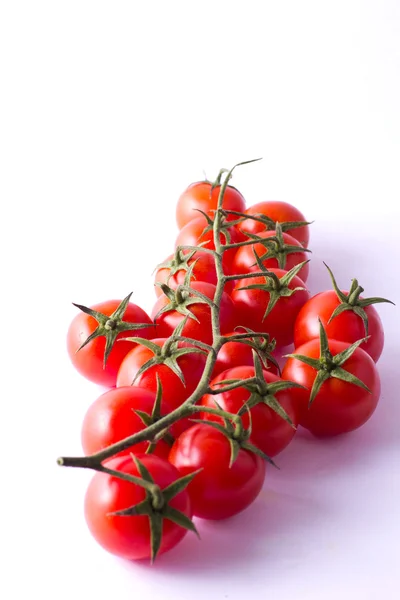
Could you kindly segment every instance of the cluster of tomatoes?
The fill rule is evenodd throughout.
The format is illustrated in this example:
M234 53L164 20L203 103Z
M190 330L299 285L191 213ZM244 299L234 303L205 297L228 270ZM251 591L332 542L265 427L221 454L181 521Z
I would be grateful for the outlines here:
M222 172L214 184L207 181L191 184L177 201L177 222L179 229L175 251L158 267L155 278L156 301L150 315L126 298L121 301L107 301L89 308L77 305L81 310L70 325L67 337L69 356L80 373L94 382L110 388L89 407L82 425L82 446L87 459L85 465L77 460L71 466L90 466L97 471L89 485L85 501L85 514L89 529L98 542L111 553L130 559L150 558L175 546L189 530L196 531L192 518L223 519L242 511L254 501L263 486L267 463L288 446L300 425L319 436L337 435L359 428L373 413L379 400L380 384L376 363L382 351L384 339L381 321L373 305L386 299L361 297L363 290L354 279L348 291L340 290L331 272L333 288L310 297L306 284L309 268L309 224L298 209L284 202L262 202L246 208L242 194L227 182L221 183ZM283 354L289 345L295 346L293 354Z

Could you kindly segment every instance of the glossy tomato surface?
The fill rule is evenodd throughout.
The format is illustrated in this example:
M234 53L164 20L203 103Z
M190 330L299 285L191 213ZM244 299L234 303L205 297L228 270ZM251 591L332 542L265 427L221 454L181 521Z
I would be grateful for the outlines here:
M217 520L230 517L242 511L255 500L262 488L265 476L266 467L264 459L249 451L240 448L236 461L229 467L231 454L230 443L224 434L210 426L203 424L196 424L182 433L180 437L175 441L170 453L169 460L184 476L198 469L202 469L188 485L188 490L194 515L202 518Z
M197 319L189 317L182 331L183 336L202 341L208 344L212 344L212 334L211 311L210 307L206 302L200 301L201 302L191 304L187 307ZM157 317L159 311L170 304L169 298L164 294L159 297L152 310L151 315L155 322L157 330L157 334L161 337L169 337L178 325L186 317L176 310L165 312ZM235 325L235 309L234 304L230 296L225 292L223 292L220 305L220 325L221 333L225 333L233 329ZM210 299L214 298L216 287L212 284L205 282L198 282L196 281L191 283L191 288L201 293Z
M282 295L267 316L264 318L271 296L270 291L263 289L241 289L251 285L263 286L266 282L265 277L259 277L239 279L236 283L231 295L235 305L237 323L259 332L267 332L275 339L278 347L286 346L293 343L295 322L298 314L309 298L309 294L303 281L295 275L288 285L289 290L295 290L295 288L303 288L295 291L290 295ZM286 274L285 270L274 268L268 269L280 279Z
M260 270L259 269L254 255L254 251L262 258L262 262L267 269L272 268L282 268L283 270L288 271L298 264L308 260L310 258L303 248L299 241L286 233L282 233L282 237L285 245L299 247L299 251L287 254L283 266L280 267L277 258L268 258L269 249L261 241L254 244L241 247L236 252L231 266L232 274L243 274ZM309 272L309 263L306 263L299 272L298 275L303 282L306 282ZM265 231L258 234L261 238L267 240L277 235L273 229L272 231Z
M111 514L117 511L126 509L139 503L145 499L146 493L143 487L101 472L95 474L88 487L85 498L85 516L88 527L93 536L100 545L109 552L120 557L132 560L144 559L151 557L150 532L149 519L147 515L122 516ZM154 455L145 454L138 457L148 470L155 483L164 489L178 479L180 475L175 467L166 460ZM176 545L186 535L187 530L167 519L163 519L162 538L159 554L167 551ZM131 457L118 457L107 463L108 468L138 477L140 475ZM191 519L192 514L188 492L184 490L174 497L170 502L170 506L182 512Z
M344 342L353 343L366 336L363 319L351 310L347 310L336 316L328 323L334 311L341 303L334 290L327 290L312 297L301 309L296 319L294 327L294 342L296 348L312 339L319 338L319 321L320 319L329 338L336 339ZM377 311L371 304L364 309L368 319L368 332L369 338L360 346L377 362L382 352L384 344L384 332L381 320Z
M251 206L246 210L246 214L255 216L259 215L269 217L272 221L281 223L295 221L307 221L301 211L291 204L281 201L264 201ZM310 235L309 226L307 225L286 230L288 234L295 238L301 243L303 247L308 247ZM253 233L258 233L267 229L263 223L250 219L246 219L241 225L241 230Z
M176 219L179 230L189 222L199 216L198 209L213 217L217 206L221 186L218 185L213 188L213 183L206 181L200 181L192 184L183 192L178 200L176 211ZM225 191L223 201L222 207L226 209L242 212L245 210L245 200L241 193L234 187L228 185Z
M380 396L380 378L374 361L363 349L357 348L352 356L342 364L342 368L357 377L369 388L370 392L354 384L332 377L323 383L312 405L308 407L310 392L317 374L317 370L295 358L288 358L282 372L282 377L305 386L306 390L296 389L292 391L298 398L300 413L299 423L317 436L331 436L349 432L361 426L371 417L375 410ZM320 350L320 344L319 340L314 339L295 349L297 354L312 358L319 358ZM329 348L333 356L350 347L346 342L328 339Z
M129 386L111 389L100 396L91 405L85 415L82 426L81 437L83 450L86 455L93 454L110 446L144 429L146 425L135 411L141 411L149 415L152 413L156 398L156 394L152 391L139 387ZM128 447L118 455L143 454L148 448L150 442L145 441ZM155 446L154 454L167 458L170 448L164 440L160 440ZM165 415L172 411L172 407L163 398L161 406L161 416Z
M194 256L188 262L189 267L193 265L193 268L191 280L207 282L216 285L217 283L217 277L214 258L211 254L204 252L196 252ZM176 271L175 273L171 274L171 268L164 267L157 270L155 276L155 283L166 283L170 288L175 289L180 285L183 285L187 272L187 270L183 268ZM155 292L158 298L163 294L162 289L157 285L155 285ZM167 262L173 259L174 255L170 255L165 262Z
M253 351L251 346L243 342L235 341L224 343L218 353L213 372L214 377L220 373L230 368L242 366L253 366L254 362L253 355ZM278 374L278 369L272 362L268 362L268 370L274 374ZM237 333L241 333L242 329L237 332L230 332L227 336L235 335ZM273 352L271 356L275 356Z
M215 250L214 237L212 229L204 233L207 223L204 217L199 217L189 222L182 228L175 241L175 249L179 246L196 246L202 243L206 249ZM220 235L221 244L233 243L237 243L247 238L235 227L233 226L228 228L229 241L223 232ZM233 274L232 265L237 250L235 248L224 251L222 263L225 275Z
M264 403L260 403L250 409L251 417L251 442L270 457L277 455L288 445L295 435L296 430L285 419ZM204 395L199 405L214 408L216 407L215 400L224 411L236 414L241 410L251 395L250 390L240 387L217 395ZM293 389L287 389L276 393L275 397L296 427L299 417L298 400L293 393ZM211 387L218 389L221 381L235 379L244 380L255 376L254 366L242 366L229 369L221 373L211 381ZM268 384L281 381L279 377L270 372L264 370L263 374ZM202 412L202 419L223 423L222 419L212 414ZM245 428L249 428L250 423L248 414L246 411L241 418Z
M74 317L67 332L67 349L72 363L79 373L94 383L108 387L116 386L117 373L123 359L133 346L132 342L119 341L115 343L109 355L105 368L103 368L103 364L106 340L104 336L95 338L80 350L77 351L83 342L94 332L98 325L96 319L82 311ZM138 323L149 323L149 328L122 332L117 336L120 338L139 335L145 338L151 338L155 332L152 321L145 311L135 304L129 302L122 320L127 322ZM109 316L121 305L121 300L110 300L91 306L93 310Z
M162 386L162 397L164 402L173 409L177 408L195 391L203 372L206 359L203 354L195 353L186 354L177 358L177 363L183 374L184 384L168 365L164 364L153 365L145 371L132 383L141 367L154 357L154 353L144 346L137 346L124 359L118 372L117 385L119 387L132 385L141 389L145 389L155 394L157 390L157 376ZM171 430L174 435L178 435L181 431L189 426L191 422L186 418L175 423ZM166 342L166 338L157 338L150 341L162 348Z

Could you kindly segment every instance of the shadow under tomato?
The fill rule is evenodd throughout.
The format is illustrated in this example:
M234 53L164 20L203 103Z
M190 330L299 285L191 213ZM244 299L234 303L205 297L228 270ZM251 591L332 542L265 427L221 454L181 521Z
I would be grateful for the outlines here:
M301 564L305 532L312 530L319 547L329 552L329 540L325 538L326 524L335 518L336 503L329 495L335 489L338 473L345 477L346 482L340 491L334 491L337 496L338 510L345 499L347 486L353 471L356 477L363 470L369 472L369 465L391 455L391 451L400 447L398 425L400 418L400 404L397 397L396 350L391 352L387 349L388 355L378 366L382 382L382 392L380 401L374 414L364 426L353 432L331 438L319 439L300 427L293 441L275 460L280 470L268 467L264 488L255 502L243 512L227 520L213 522L195 518L201 541L190 531L177 547L157 558L156 567L152 567L148 561L133 563L125 562L124 567L130 570L153 568L154 576L163 578L179 574L180 578L191 578L195 573L207 572L207 579L230 578L231 583L244 569L250 577L253 570L259 571L259 555L265 557L265 574L272 573L278 562L290 568Z

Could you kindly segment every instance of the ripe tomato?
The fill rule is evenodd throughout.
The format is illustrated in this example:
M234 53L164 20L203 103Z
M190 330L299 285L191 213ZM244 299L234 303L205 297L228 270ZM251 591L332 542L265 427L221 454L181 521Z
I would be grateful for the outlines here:
M192 184L183 192L178 200L176 211L176 219L179 230L181 229L189 222L199 216L198 209L213 217L214 212L217 208L218 199L221 185L213 186L212 182L203 181ZM234 187L228 185L225 191L223 201L223 208L240 212L244 212L245 208L245 200L241 193ZM235 217L229 217L235 219Z
M211 254L204 252L196 252L186 263L189 268L195 262L192 273L192 281L202 281L217 285L217 277L214 258ZM175 261L175 257L172 253L163 264L172 263L170 267L164 267L157 269L155 276L155 283L166 283L172 289L176 289L179 285L183 285L187 271L184 266L186 260L183 258L182 268L179 268L179 262ZM158 298L163 294L162 290L157 284L154 290ZM188 254L189 251L185 251L184 254Z
M350 344L366 336L363 319L351 310L347 310L336 316L328 323L333 312L341 303L334 290L327 290L312 297L301 309L294 324L294 343L296 348L312 339L319 338L319 319L321 320L327 334L328 338L336 339ZM381 320L373 305L364 307L368 320L368 330L369 338L360 346L377 362L382 352L384 344L384 332Z
M181 230L176 239L175 244L175 248L182 246L194 246L206 242L203 247L211 250L215 250L213 231L210 230L203 234L204 231L208 224L202 215L187 223ZM238 249L233 248L224 252L222 262L225 275L232 274L232 263ZM247 239L235 226L227 228L230 238L229 243L236 243ZM226 237L221 232L220 239L223 244L228 243Z
M188 485L188 490L194 515L202 518L216 520L230 517L242 511L255 500L262 488L265 476L266 467L264 459L257 455L244 449L240 449L236 461L230 467L231 450L229 441L223 433L205 424L201 423L191 427L181 434L172 447L168 460L184 475L191 473L201 468L202 470Z
M264 201L251 206L246 210L246 214L255 216L259 215L268 217L274 222L280 222L280 223L296 221L306 221L304 215L294 206L288 203L280 201ZM286 230L289 235L295 238L301 243L303 247L308 248L310 234L308 225L307 225ZM251 219L247 219L239 226L242 230L257 234L267 229L267 226L260 222Z
M317 375L317 370L295 358L288 358L282 372L282 377L295 382L306 387L306 390L294 389L293 394L298 398L300 413L299 423L311 431L315 436L331 436L352 431L365 423L371 416L375 410L380 396L380 379L375 363L369 355L359 347L342 365L342 368L358 378L369 388L370 393L357 385L332 377L324 381L310 408L308 408L310 392ZM296 348L296 354L316 359L320 357L320 340L314 339ZM328 338L329 349L333 357L348 348L350 344Z
M245 343L237 341L232 341L224 344L218 353L213 372L213 376L215 377L220 373L230 368L242 366L253 366L254 362L253 357L253 350L251 346ZM278 369L272 362L268 361L268 370L274 374L278 374ZM263 338L256 338L259 344L263 344ZM233 332L226 334L228 337L236 334L239 332ZM271 353L274 358L273 349Z
M85 517L89 530L98 543L109 552L123 558L134 560L149 558L151 554L151 537L149 519L148 515L121 516L111 514L119 511L124 510L145 500L146 494L145 489L140 486L105 473L97 472L89 484L85 498ZM163 490L178 479L180 475L175 467L167 461L155 455L148 454L137 456L147 469L157 485ZM176 545L186 534L186 530L165 517L162 524L162 537L159 554L167 551ZM140 477L138 470L130 456L116 457L107 463L107 467L124 473ZM174 496L168 505L183 513L190 519L192 515L188 493L186 489Z
M188 308L199 321L189 317L182 331L183 336L191 338L211 344L212 340L211 310L209 305L204 302L190 304ZM185 316L176 310L172 310L162 313L156 319L156 316L161 309L170 304L169 298L164 294L159 297L152 310L151 315L155 322L157 329L157 334L161 337L169 337ZM220 325L221 333L225 333L233 329L235 325L235 308L232 300L226 292L223 292L220 307ZM216 287L211 283L193 281L190 287L211 299L214 298Z
M106 340L104 336L96 337L80 350L76 351L90 335L96 330L98 323L95 318L81 311L71 322L67 335L67 349L71 360L75 368L86 378L97 384L109 387L115 386L117 373L123 359L133 346L131 342L121 341L114 343L105 366L103 367ZM149 328L144 329L124 331L118 334L117 338L139 335L144 338L151 338L154 334L154 327L152 321L145 311L135 304L129 302L121 321L136 323L149 323ZM110 317L120 304L121 300L111 300L94 305L90 308Z
M144 429L146 426L140 417L135 411L139 410L151 416L156 398L156 393L143 388L130 386L111 389L103 394L94 401L87 411L83 421L81 436L83 450L86 455L91 455ZM144 441L129 447L118 454L118 456L133 454L145 454L150 442ZM154 448L153 453L167 459L170 448L165 439L160 439ZM161 416L165 415L172 411L171 405L163 399L161 405Z
M278 348L293 343L293 331L296 318L300 310L310 297L303 281L295 275L287 285L282 285L281 294L270 312L264 317L271 298L280 291L278 281L263 276L238 280L230 296L235 303L237 323L259 332L268 332L272 338L275 338ZM281 269L271 268L269 270L280 280L285 277L287 272ZM256 289L241 289L251 285L264 286ZM290 295L286 295L289 290L295 290L295 288L303 288L295 291Z
M163 402L170 406L173 410L180 406L193 392L196 388L203 372L206 360L204 354L192 353L180 356L175 360L182 372L185 383L165 364L156 364L151 366L136 379L132 386L148 390L154 394L157 390L157 375L162 386L162 396ZM154 357L154 353L147 347L138 345L127 354L121 365L117 379L117 387L131 386L134 379L140 368ZM191 424L190 419L182 419L173 425L171 429L172 434L176 436ZM162 348L166 342L166 338L157 338L150 341ZM179 344L180 349L185 345Z
M262 262L267 269L274 268L280 268L286 271L290 270L295 266L307 260L307 256L298 240L286 233L282 233L284 245L280 248L275 244L279 253L282 258L282 266L279 265L278 258L273 257L269 258L268 255L271 255L271 250L261 242L257 242L252 245L243 246L238 249L235 255L231 267L231 274L245 274L250 272L259 271L254 254L253 249L262 258ZM307 280L309 269L308 261L302 268L298 275L304 283ZM276 238L276 231L265 231L258 234L262 239ZM299 247L299 252L288 253L285 258L284 246L295 246Z
M268 456L272 457L283 451L293 438L296 430L281 416L277 414L274 410L262 402L262 396L260 396L260 402L250 409L252 427L250 441ZM199 405L216 408L215 400L219 407L228 412L237 414L253 393L244 387L241 387L215 395L204 395ZM292 388L280 391L275 394L275 397L296 427L299 417L296 399ZM216 390L220 386L219 382L228 379L247 379L255 376L255 369L251 366L240 366L226 370L213 379L210 385ZM267 384L282 381L279 377L263 369L263 374ZM222 419L214 414L202 413L202 419L223 423ZM248 413L244 412L242 418L244 427L248 428L250 424Z

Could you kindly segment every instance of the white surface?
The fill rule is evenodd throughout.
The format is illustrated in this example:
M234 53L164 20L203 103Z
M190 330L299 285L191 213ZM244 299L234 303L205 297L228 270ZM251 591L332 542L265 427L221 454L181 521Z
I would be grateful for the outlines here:
M398 375L399 369L399 262L398 223L400 216L400 5L396 0L316 2L92 2L16 1L0 3L0 144L2 228L1 369L2 377L0 433L2 478L0 499L1 599L142 598L172 600L218 599L329 600L393 600L400 597L400 467ZM65 331L75 312L72 301L88 304L110 297L122 297L133 289L135 300L149 310L153 301L151 270L170 252L175 236L174 205L180 192L191 182L237 162L261 156L264 161L238 169L234 181L250 203L272 198L295 202L313 224L310 287L314 292L330 284L321 260L330 264L343 288L356 275L368 294L391 297L398 306L379 305L388 340L379 367L382 378L382 399L374 417L364 428L344 438L321 443L300 434L279 460L281 471L269 473L263 494L250 509L230 522L200 525L201 543L192 536L150 568L117 560L98 548L87 532L82 513L82 501L89 473L56 467L57 455L80 453L80 424L85 411L100 391L74 373L65 353ZM146 235L153 240L146 255L143 244Z

